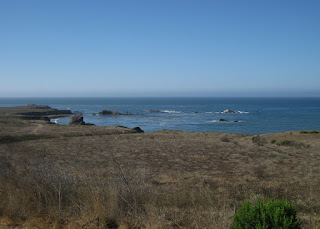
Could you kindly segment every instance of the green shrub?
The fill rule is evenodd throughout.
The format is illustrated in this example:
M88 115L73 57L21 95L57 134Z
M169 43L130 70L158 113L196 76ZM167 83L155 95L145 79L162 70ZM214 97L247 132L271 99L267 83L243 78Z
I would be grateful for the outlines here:
M312 131L300 131L300 134L319 134L319 131L314 130Z
M292 139L291 141L287 140L281 140L280 142L276 143L278 146L289 146L299 148L309 148L310 146L311 145L307 145L303 143L294 141Z
M276 143L276 140L274 139L272 140L271 141L272 144Z
M266 202L261 201L257 201L253 206L248 201L244 201L240 209L238 209L234 216L234 220L232 225L231 225L230 229L301 229L301 222L297 218L296 214L297 214L296 210L288 201L280 200L270 200Z
M281 141L277 143L277 145L282 146L287 146L291 144L291 141L287 140L281 140Z

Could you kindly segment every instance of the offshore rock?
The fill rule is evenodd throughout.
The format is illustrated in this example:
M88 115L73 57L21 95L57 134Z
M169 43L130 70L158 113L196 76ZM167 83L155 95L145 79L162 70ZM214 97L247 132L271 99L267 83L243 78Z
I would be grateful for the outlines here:
M238 122L238 120L229 120L223 119L219 119L219 122Z
M147 110L148 113L161 113L161 111L159 110Z
M122 115L117 111L103 110L99 112L99 115Z
M237 111L229 110L231 109L227 109L221 112L222 113L239 113Z

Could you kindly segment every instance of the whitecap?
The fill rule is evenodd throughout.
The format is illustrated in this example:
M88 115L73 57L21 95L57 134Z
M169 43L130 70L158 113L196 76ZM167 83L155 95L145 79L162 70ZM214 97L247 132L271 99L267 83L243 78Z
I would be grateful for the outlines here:
M216 120L213 120L205 122L208 123L237 123L242 122L244 121L238 120L232 120L224 121Z
M50 121L53 123L57 124L59 119L58 118L56 119L51 119Z
M167 110L161 110L161 112L166 113L183 113L181 111Z
M228 113L230 112L226 112L220 111L222 112L215 112L213 113L220 114L247 114L250 112L244 111L235 111Z

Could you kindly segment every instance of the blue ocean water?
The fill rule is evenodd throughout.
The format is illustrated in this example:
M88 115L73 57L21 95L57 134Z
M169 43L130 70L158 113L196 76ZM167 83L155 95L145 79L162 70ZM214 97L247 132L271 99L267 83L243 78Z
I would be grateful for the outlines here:
M320 98L0 98L0 107L13 106L20 106L30 104L35 104L48 105L54 108L63 109L69 109L74 113L78 113L83 114L85 122L94 124L98 126L112 126L119 125L132 128L137 126L141 127L144 131L149 132L165 129L176 130L199 132L218 132L231 133L258 134L300 130L309 130L320 129ZM102 110L116 110L122 113L128 112L132 115L111 116L93 115ZM67 124L70 118L61 118L53 121L62 124ZM237 111L238 113L229 114L219 113L226 109ZM219 119L236 120L239 122L219 122ZM158 110L161 112L155 113L150 113L149 110Z

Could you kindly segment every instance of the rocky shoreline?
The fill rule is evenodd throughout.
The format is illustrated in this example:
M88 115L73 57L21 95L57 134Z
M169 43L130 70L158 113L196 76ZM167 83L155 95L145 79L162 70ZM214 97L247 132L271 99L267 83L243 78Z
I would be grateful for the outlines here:
M51 119L55 119L65 117L70 117L69 124L71 126L96 126L93 124L84 122L82 115L72 113L71 110L62 110L56 109L46 105L30 104L26 106L12 107L0 107L0 117L5 118L14 118L24 120L45 121L52 124ZM98 113L101 115L129 115L129 113L121 114L117 111L110 111L104 110ZM145 133L140 127L135 127L133 128L121 127L133 133Z

